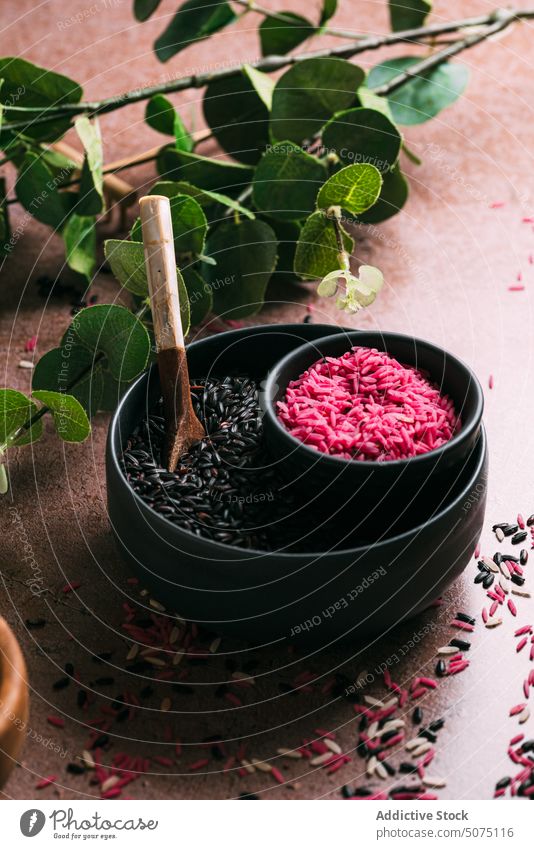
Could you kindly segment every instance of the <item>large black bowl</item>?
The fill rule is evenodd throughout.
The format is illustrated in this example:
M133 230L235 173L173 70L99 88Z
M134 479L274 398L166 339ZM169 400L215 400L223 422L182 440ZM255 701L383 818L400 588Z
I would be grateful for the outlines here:
M240 637L259 645L286 640L307 642L323 647L338 639L359 640L385 631L428 606L465 567L479 538L485 509L487 460L486 439L483 429L461 465L444 498L418 500L408 491L396 525L384 527L374 540L332 548L332 540L325 536L320 550L304 553L251 551L206 540L172 524L145 504L132 490L120 470L119 459L129 434L160 396L157 369L153 368L132 385L115 413L110 426L106 455L109 517L121 551L146 588L169 609L220 632ZM320 325L282 325L245 328L192 343L187 350L192 375L243 373L244 367L254 376L264 376L280 358L304 341L323 336L333 329Z

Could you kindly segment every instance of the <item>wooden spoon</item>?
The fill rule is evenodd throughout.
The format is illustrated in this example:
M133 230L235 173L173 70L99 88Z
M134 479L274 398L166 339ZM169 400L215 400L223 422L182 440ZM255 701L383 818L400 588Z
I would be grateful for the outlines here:
M166 435L165 456L168 469L173 473L181 455L207 434L194 412L191 399L190 385L181 318L171 216L169 198L162 196L152 195L140 198L140 210L145 258L158 359L158 364L163 401Z

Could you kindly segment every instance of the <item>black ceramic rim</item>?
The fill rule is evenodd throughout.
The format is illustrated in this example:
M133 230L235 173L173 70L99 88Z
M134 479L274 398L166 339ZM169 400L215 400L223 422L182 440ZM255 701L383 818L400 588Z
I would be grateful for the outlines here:
M360 330L360 331L337 333L306 343L283 357L269 373L265 382L264 398L265 402L265 413L271 424L294 450L302 450L315 464L330 465L338 468L339 472L346 467L357 464L359 468L376 471L399 468L410 465L427 463L433 459L437 460L448 451L453 450L455 446L469 438L480 425L484 406L484 396L479 380L467 364L452 354L428 341L404 334L389 332ZM445 357L445 361L450 361L460 370L465 372L468 378L468 386L473 386L475 393L475 408L465 424L462 420L461 430L443 445L421 455L404 459L388 460L382 463L371 460L353 460L320 452L310 447L291 434L280 422L274 409L273 398L277 390L280 372L305 349L316 350L318 354L317 360L325 355L324 348L338 340L341 334L349 343L349 351L357 342L357 337L370 333L375 333L385 340L407 340L414 343L415 347L434 352Z
M145 372L135 380L121 400L111 419L108 434L108 456L112 459L114 473L121 486L136 503L141 512L147 511L149 516L154 516L156 526L159 522L177 537L183 535L192 540L198 540L197 536L192 532L175 525L153 509L131 488L122 471L115 448L115 443L120 444L120 418L123 408L127 406L130 395L138 384L147 379L149 372ZM481 422L479 436L464 464L475 454L479 454L475 468L456 497L428 519L399 534L367 544L352 548L339 549L339 553L350 552L356 556L361 555L370 548L400 541L420 532L425 527L439 521L463 499L470 488L473 480L477 478L485 461L487 441L484 427ZM280 550L273 552L260 549L239 549L245 555L258 555L258 559L274 554L278 557L290 560L305 556L317 559L325 555L326 551L294 552L287 552ZM236 551L236 547L213 540L206 540L215 550ZM231 330L218 335L219 337L234 338L242 334L243 330ZM390 336L402 336L402 334L383 334ZM153 364L150 370L157 370L157 365ZM203 339L190 344L202 344ZM482 391L477 379L475 379L481 393ZM226 566L232 565L229 561L225 561ZM234 565L242 567L237 560ZM321 337L320 341L332 337ZM430 343L424 343L439 350ZM140 415L144 412L141 408ZM376 467L377 463L371 463Z

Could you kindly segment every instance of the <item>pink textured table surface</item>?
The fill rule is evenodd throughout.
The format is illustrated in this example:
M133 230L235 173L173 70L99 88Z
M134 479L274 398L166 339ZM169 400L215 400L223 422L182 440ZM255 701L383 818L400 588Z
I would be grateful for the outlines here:
M420 167L405 161L411 187L410 199L399 217L358 234L356 259L380 265L388 284L374 306L353 325L399 331L429 338L470 362L485 388L492 373L495 389L486 391L486 421L490 448L489 502L482 549L494 552L491 523L534 512L533 461L533 350L534 226L521 220L533 214L532 25L524 24L460 57L472 70L470 85L461 100L427 125L405 129L408 145L422 160ZM85 684L100 692L99 706L126 688L136 692L142 685L121 671L127 649L121 628L124 601L140 601L111 540L106 514L103 457L108 419L98 416L91 439L83 447L63 446L48 429L42 445L13 454L10 462L11 492L2 505L0 613L15 627L29 666L32 714L22 758L3 791L10 798L33 798L35 783L44 775L57 774L57 784L40 792L43 797L84 798L97 793L85 776L68 775L65 766L79 755L87 735L86 721L94 715L77 709L75 685L56 693L51 686L71 661ZM247 757L270 758L279 746L296 746L317 727L335 729L345 752L355 748L355 718L348 703L321 696L320 684L308 694L282 694L279 682L290 682L305 668L326 678L339 668L352 679L392 657L392 676L405 686L414 675L433 670L435 648L452 637L449 623L456 610L481 611L483 592L473 585L474 562L447 594L443 608L425 614L361 651L344 649L325 657L261 656L256 687L242 690L243 710L213 697L214 683L231 677L222 659L190 668L191 697L173 693L173 711L164 722L158 710L163 686L134 722L113 727L115 751L168 755L165 725L189 746L170 768L152 761L150 773L127 788L129 796L161 798L230 798L244 791L260 792L267 798L337 797L341 783L362 780L362 762L357 757L333 776L299 762L289 762L283 787L262 771L240 779L235 770L223 773L217 760L192 775L187 765L204 756L198 742L215 733L229 740L228 751L235 754L238 739L248 743ZM87 98L108 95L231 60L257 58L258 49L252 18L161 66L150 47L176 3L164 0L155 19L142 25L134 21L128 0L18 2L3 3L0 12L0 49L3 55L19 55L70 75L83 84ZM533 620L533 601L519 598L519 617L505 616L502 627L488 632L477 622L468 672L447 681L423 703L427 719L447 716L432 771L448 779L441 798L490 798L496 780L510 771L505 749L518 724L507 716L509 706L519 701L529 658L514 651L513 628ZM40 353L53 346L70 319L68 302L44 306L33 282L42 273L57 274L63 259L59 238L18 212L22 233L13 256L2 270L0 332L3 384L28 390L30 374L18 367L26 338L38 333ZM106 161L156 145L162 139L142 123L143 107L138 104L102 119ZM385 2L345 2L335 23L375 33L387 29ZM261 321L302 320L309 295L304 288L288 288L280 295L288 304L264 310ZM489 11L489 2L436 2L435 21ZM186 119L201 127L200 91L173 97ZM32 563L38 564L46 591L35 597L26 585ZM94 289L103 299L117 291L109 277L100 276ZM137 186L154 179L150 165L128 175ZM334 309L316 302L316 320L339 321ZM48 725L47 715L60 713L66 717L64 731ZM112 649L110 665L96 666L92 654ZM47 618L45 629L27 632L25 619ZM81 581L80 589L65 598L60 590L67 581ZM521 273L525 291L508 291ZM380 56L366 53L362 64L372 66ZM98 685L96 679L112 676L112 686ZM291 8L309 11L309 3L294 2ZM417 645L403 653L399 648L411 641ZM378 682L369 692L382 695ZM524 730L532 734L532 719Z

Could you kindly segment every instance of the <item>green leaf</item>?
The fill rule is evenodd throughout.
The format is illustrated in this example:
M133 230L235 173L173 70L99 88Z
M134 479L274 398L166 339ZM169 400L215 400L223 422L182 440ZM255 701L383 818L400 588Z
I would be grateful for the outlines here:
M9 220L9 208L6 202L6 183L5 178L1 177L0 180L0 256L7 254L12 249L12 245L10 242L10 236L11 234Z
M309 214L314 208L318 190L327 178L326 166L314 157L304 152L301 148L289 141L285 141L275 145L264 154L255 171L253 183L253 200L256 207L272 217L287 220L300 220Z
M145 114L145 120L147 124L155 130L164 134L174 136L176 141L176 149L188 152L192 151L194 147L194 142L184 125L180 116L168 98L160 94L152 97L147 103Z
M103 412L113 412L116 408L120 400L130 384L129 382L123 382L115 380L109 371L103 371L103 390L99 408Z
M226 318L236 319L257 314L262 307L268 282L275 267L277 258L276 237L271 227L264 222L257 219L253 221L248 220L237 223L230 220L222 222L209 236L207 250L217 261L217 267L207 267L208 278L213 292L214 312Z
M65 196L59 193L56 180L48 167L37 153L28 151L24 156L17 178L15 188L18 200L27 211L39 221L57 230L61 230L69 210Z
M300 15L289 12L283 12L284 20L272 17L265 17L259 28L261 51L263 56L276 55L285 55L312 36L316 31L316 27L309 21Z
M122 286L130 292L140 297L148 297L148 286L145 265L143 244L138 241L131 241L110 239L104 242L104 254L110 265L113 274Z
M157 39L154 46L157 58L164 63L191 44L205 38L222 29L234 21L236 16L228 2L214 2L214 0L190 0L182 4L173 19L165 30Z
M426 18L432 9L432 2L429 0L389 0L389 11L390 15L391 29L396 32L406 30L423 26Z
M251 181L253 170L248 166L236 163L231 163L222 159L214 159L183 151L179 151L164 147L157 158L158 173L166 180L172 180L185 181L206 190L240 193Z
M323 0L323 4L321 13L320 24L321 27L324 27L333 16L337 9L337 0Z
M243 72L248 78L250 82L269 112L272 107L272 96L275 83L267 74L260 71L250 65L246 64L243 67Z
M182 274L187 292L190 310L190 322L192 326L199 325L213 308L213 293L210 286L194 268L190 267L183 269Z
M168 98L161 94L157 94L147 101L145 112L145 122L153 129L161 133L172 136L174 135L174 120L176 111L173 105Z
M62 235L65 243L67 264L75 271L81 274L90 282L96 265L96 235L95 218L72 214L63 230Z
M37 411L37 406L25 395L17 390L2 388L0 392L0 452L10 445L23 445L37 440L42 434L42 419L35 422L31 428L16 439L13 438L14 433L32 417Z
M405 125L412 125L422 123L434 117L443 109L455 102L463 92L467 84L469 73L467 66L445 63L408 81L390 95L388 100L395 123ZM404 71L421 61L421 57L410 56L390 60L374 67L369 74L366 84L371 88L377 88L385 84Z
M203 111L205 119L222 149L229 153L235 159L246 164L256 164L269 141L269 111L247 74L242 73L235 76L216 80L208 84L203 98Z
M134 0L134 14L137 20L144 23L157 9L161 2L161 0Z
M330 272L340 269L341 262L333 222L322 212L318 211L312 214L305 222L300 234L296 249L294 269L296 274L305 279L316 279L324 277ZM344 230L342 234L345 252L352 254L354 243L351 237Z
M294 271L294 263L296 247L301 228L298 223L289 221L283 221L275 219L268 219L267 222L272 228L278 242L278 255L276 267L273 276L273 280L280 281L288 281L296 279Z
M66 155L59 151L51 147L40 146L40 153L41 157L51 169L60 179L64 176L66 181L70 179L73 172L79 169L79 165Z
M50 408L58 435L66 442L82 442L89 436L91 429L88 417L82 406L74 396L65 393L42 390L33 392L33 397L40 401L46 406Z
M0 59L0 76L4 81L1 93L1 100L5 105L4 122L20 122L25 114L8 106L25 107L38 107L43 113L33 111L28 113L28 124L22 132L31 139L53 140L62 135L70 125L71 118L52 119L41 124L34 124L34 119L43 114L48 106L56 106L66 103L79 103L83 93L81 87L74 81L64 76L35 65L21 58L7 57ZM0 146L4 146L17 139L20 129L16 134L4 130L0 135Z
M401 145L401 136L394 124L382 113L373 109L363 108L354 108L337 114L330 120L324 129L322 138L324 147L336 153L341 163L345 165L351 163L370 163L383 173L392 167L398 159Z
M203 253L208 226L206 218L201 207L195 199L186 195L174 195L170 200L171 217L175 250L176 254L189 253L196 255ZM139 218L134 223L130 236L133 240L141 242L142 238L141 222Z
M379 96L364 85L358 89L358 99L361 106L381 112L384 115L393 123L393 118L388 101L385 97Z
M101 212L104 207L103 184L103 157L102 144L99 125L96 119L90 121L87 117L83 116L76 119L75 124L76 130L85 150L85 155L81 175L78 201L76 207L76 212L80 215L95 215Z
M67 331L60 347L52 349L43 355L37 363L32 376L32 391L39 390L48 390L59 393L63 393L67 391L79 401L89 416L93 416L100 409L103 391L103 362L94 362L94 353L83 346L78 342L72 332Z
M203 209L218 204L225 206L251 219L255 218L254 213L233 199L223 194L199 188L184 181L159 181L150 189L150 194L160 194L171 198L179 194L185 194L194 198Z
M113 274L123 287L138 297L145 298L149 295L143 244L139 241L115 240L106 240L104 244L104 253L110 264ZM190 312L187 292L179 269L177 269L178 286L182 325L184 336L189 332L190 324ZM120 377L116 375L121 381L128 381L132 379L123 373Z
M298 62L278 80L273 93L271 124L271 132L274 139L287 139L299 143L306 139L311 139L336 112L349 108L355 103L357 90L364 80L364 73L361 68L345 60L332 58L313 58Z
M118 305L95 305L81 310L74 319L71 325L72 331L82 344L92 351L104 352L109 370L117 380L131 381L141 373L146 366L150 351L150 340L143 323L126 308Z
M369 164L355 164L346 167L337 172L322 186L317 198L317 206L323 209L327 209L332 206L339 206L353 215L359 215L373 205L379 196L382 184L382 178L377 168Z
M8 492L9 488L9 483L5 466L0 462L0 495L4 495Z
M383 175L383 182L380 195L377 201L373 206L358 217L360 222L371 224L378 223L386 220L396 214L404 205L408 197L409 191L408 183L401 172L398 163L392 170Z

